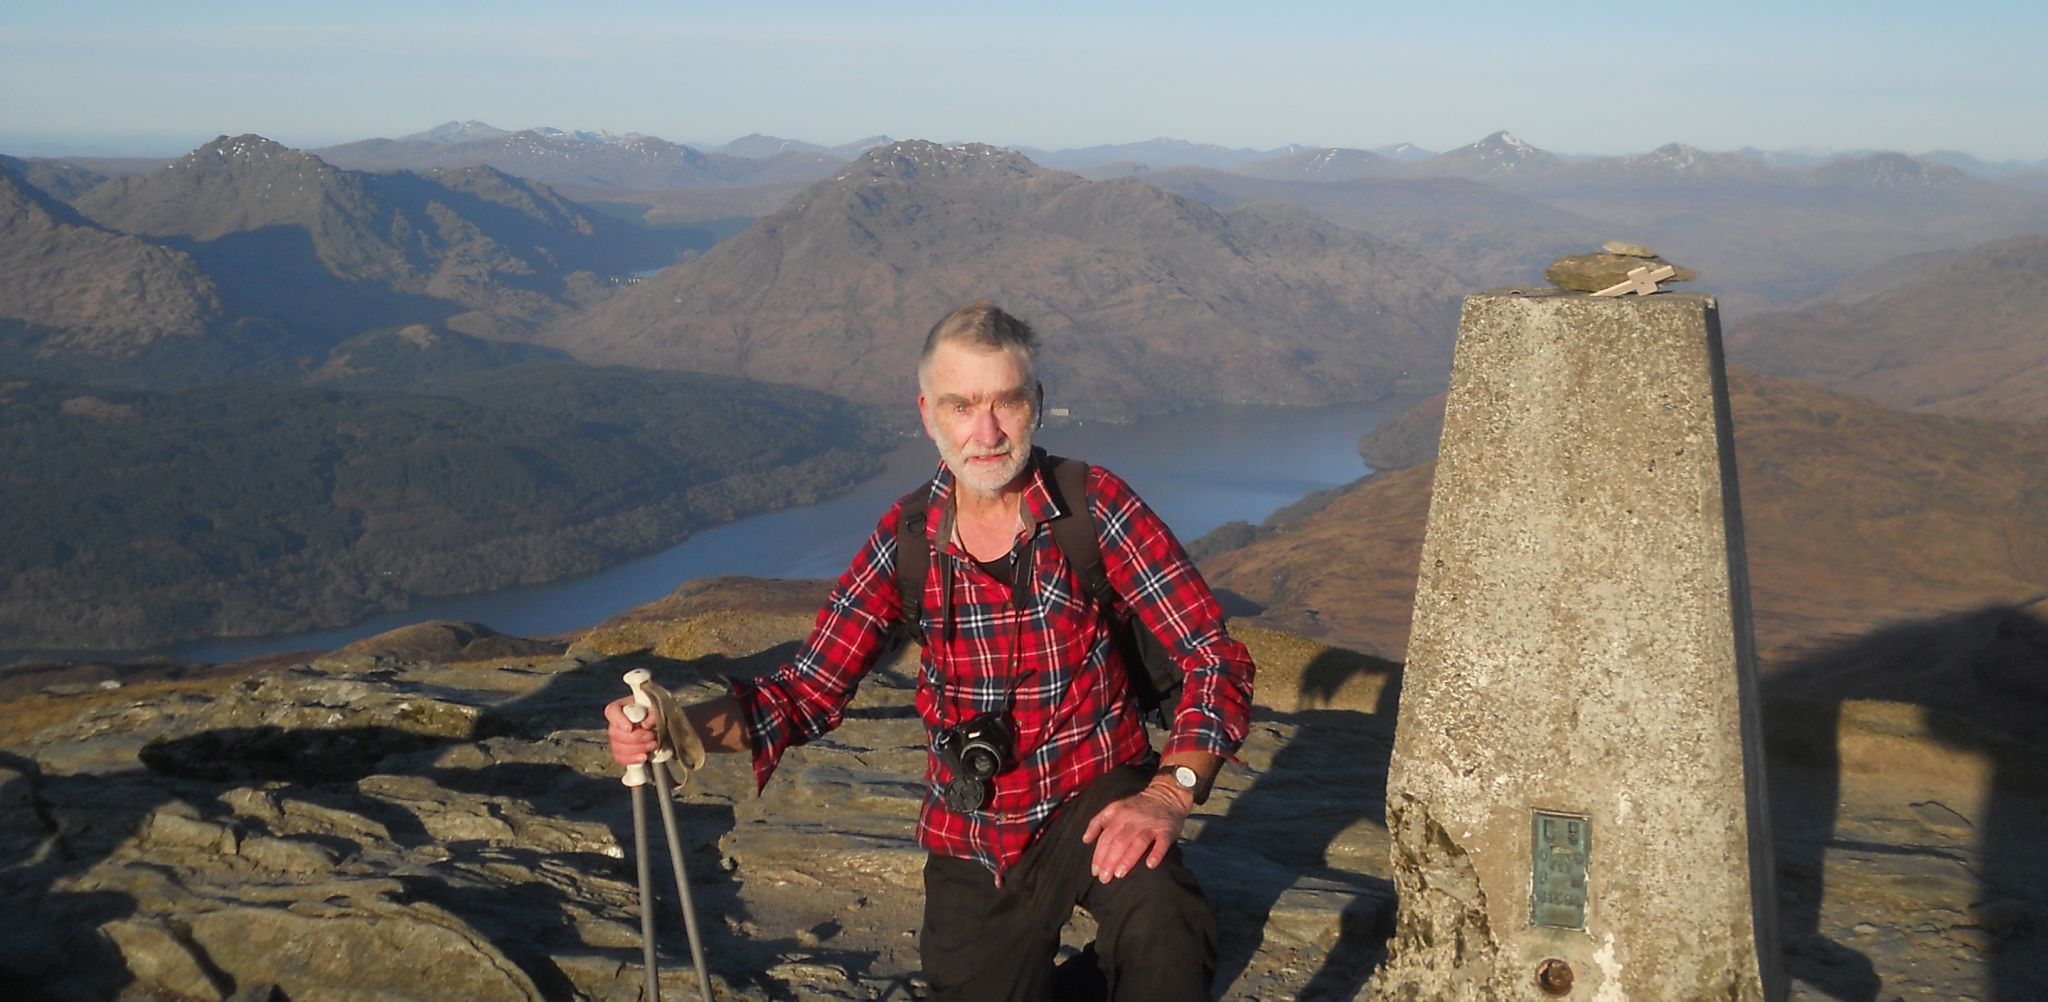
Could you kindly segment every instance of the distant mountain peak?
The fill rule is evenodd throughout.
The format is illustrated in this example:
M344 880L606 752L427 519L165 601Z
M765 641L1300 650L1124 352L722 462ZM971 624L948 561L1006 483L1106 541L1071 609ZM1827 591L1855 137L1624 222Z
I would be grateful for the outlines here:
M264 159L293 154L297 151L257 134L244 134L232 137L223 135L193 151L185 159L199 159L212 158L245 160Z
M1436 155L1433 151L1427 150L1406 141L1372 149L1368 151L1393 160L1406 161L1424 160Z
M1355 180L1386 173L1389 159L1373 152L1354 148L1332 147L1314 148L1300 147L1290 154L1241 166L1232 171L1245 176L1277 180L1293 180L1327 182Z
M1440 155L1436 160L1449 169L1459 172L1494 173L1546 169L1557 166L1560 162L1555 155L1529 144L1506 130L1500 130L1476 142Z
M208 171L222 169L239 170L247 168L312 168L331 172L334 168L312 155L255 134L244 134L237 136L220 136L170 164L167 169Z
M1705 155L1700 149L1683 143L1673 142L1659 147L1639 159L1642 163L1682 170L1690 169L1699 165Z
M903 180L923 180L945 177L962 177L1030 174L1040 170L1031 160L1013 150L984 143L968 143L949 146L926 140L903 140L870 150L839 176L844 179L863 173L876 177L891 177Z
M444 144L451 144L506 135L507 131L477 120L456 121L452 120L422 132L400 137L400 141L420 141Z
M823 153L826 148L817 144L768 135L756 132L717 147L715 151L731 155L752 158L765 158L787 153Z

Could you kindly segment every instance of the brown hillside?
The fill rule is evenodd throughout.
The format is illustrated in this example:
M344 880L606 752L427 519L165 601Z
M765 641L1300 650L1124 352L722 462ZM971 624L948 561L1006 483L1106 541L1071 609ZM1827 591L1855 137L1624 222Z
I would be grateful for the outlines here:
M1320 403L1382 396L1406 373L1438 375L1447 367L1457 288L1451 276L1406 251L1293 210L1248 210L1225 215L1131 179L1092 183L993 147L906 142L879 149L696 260L663 273L548 331L543 340L590 361L707 370L824 389L863 402L895 402L911 392L911 367L925 329L949 308L987 296L1034 322L1047 344L1045 374L1054 404L1097 415L1169 410L1207 402Z
M1732 379L1737 451L1760 649L1768 660L1778 661L1895 620L1921 619L1986 603L2010 602L2048 591L2048 436L2033 428L1894 411L1807 385L1736 372ZM1362 480L1320 512L1205 563L1211 581L1264 609L1258 620L1399 659L1405 646L1433 463Z
M1845 285L1811 307L1761 315L1741 325L1729 338L1731 355L1741 363L1775 375L1811 380L1895 407L2001 420L2048 421L2048 237L2034 235L1991 243L1962 252L1922 255L1891 263Z
M121 355L164 337L188 337L198 335L221 310L217 290L188 255L134 237L104 230L6 171L0 169L0 320L51 332L33 350L55 348Z
M339 169L305 152L253 135L219 138L159 170L107 180L76 199L77 211L108 229L152 237L191 253L221 287L230 314L268 317L290 325L354 332L381 324L444 320L467 309L507 320L534 322L564 311L587 294L590 280L570 277L579 270L615 274L668 257L653 238L639 229L592 213L535 183L486 168L375 175ZM482 318L470 318L468 329L493 330Z
M35 158L25 160L0 154L0 173L13 174L17 179L59 201L67 202L107 179L107 174L63 161Z

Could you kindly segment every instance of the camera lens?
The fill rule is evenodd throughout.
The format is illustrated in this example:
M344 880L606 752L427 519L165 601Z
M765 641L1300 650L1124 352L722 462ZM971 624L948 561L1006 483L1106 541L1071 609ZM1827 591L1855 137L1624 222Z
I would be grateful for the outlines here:
M1002 760L999 751L987 743L978 742L969 744L960 752L965 772L979 779L987 779L997 774L1001 768Z
M1014 762L1015 726L1007 711L983 712L956 726L938 729L933 735L932 752L950 775L941 792L946 806L955 812L966 813L983 809L994 797L993 778L1009 769Z

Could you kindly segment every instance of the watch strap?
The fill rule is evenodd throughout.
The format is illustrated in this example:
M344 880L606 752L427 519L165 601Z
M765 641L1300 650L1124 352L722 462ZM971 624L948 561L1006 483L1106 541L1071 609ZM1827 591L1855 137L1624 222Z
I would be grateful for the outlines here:
M1207 784L1202 783L1199 774L1192 768L1184 765L1176 766L1162 764L1155 772L1155 776L1163 776L1175 785L1189 793L1194 804L1200 805L1207 800Z

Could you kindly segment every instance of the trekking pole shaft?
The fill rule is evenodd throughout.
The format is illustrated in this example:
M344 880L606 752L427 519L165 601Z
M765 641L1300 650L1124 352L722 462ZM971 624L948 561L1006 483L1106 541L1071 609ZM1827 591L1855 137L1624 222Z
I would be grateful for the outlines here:
M697 974L702 1002L712 1002L712 991L708 975L692 894L685 871L680 832L666 778L662 774L665 766L655 766L655 795L661 811L670 854L672 870L677 889L693 963Z
M646 1002L659 1002L660 997L654 928L654 902L651 863L649 852L644 785L635 785L631 789L635 837L635 848L641 903L641 927L643 947L643 962L646 974Z

